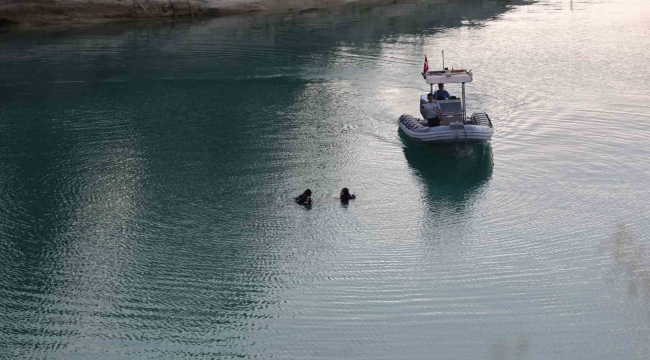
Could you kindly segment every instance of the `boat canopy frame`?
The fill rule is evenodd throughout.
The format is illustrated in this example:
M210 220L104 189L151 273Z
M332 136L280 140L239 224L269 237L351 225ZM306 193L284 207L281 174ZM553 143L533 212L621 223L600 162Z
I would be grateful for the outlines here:
M471 71L462 69L456 70L440 70L430 71L422 74L427 84L429 84L431 89L431 93L434 93L433 86L435 84L444 83L460 83L462 86L462 103L463 119L467 118L466 106L465 99L466 101L465 90L465 83L473 81L473 75Z

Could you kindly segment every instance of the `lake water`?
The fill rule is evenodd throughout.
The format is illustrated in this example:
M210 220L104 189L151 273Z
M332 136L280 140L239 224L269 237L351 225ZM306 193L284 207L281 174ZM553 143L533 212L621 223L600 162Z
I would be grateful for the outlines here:
M646 359L650 357L650 4L644 0L541 0L537 2L470 0L251 15L178 23L145 22L84 28L0 34L0 359L232 359ZM447 67L472 68L475 81L467 86L468 111L487 111L496 127L492 142L462 159L451 159L401 136L395 122L401 113L418 114L418 96L428 89L420 75L425 53L432 68L440 68L443 48ZM309 187L315 194L312 208L298 207L291 199ZM343 206L336 196L344 185L359 197Z

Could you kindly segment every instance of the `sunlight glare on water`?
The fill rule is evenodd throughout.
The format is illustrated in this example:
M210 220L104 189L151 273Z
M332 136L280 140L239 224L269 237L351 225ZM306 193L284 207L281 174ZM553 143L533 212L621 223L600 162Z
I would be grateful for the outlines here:
M187 359L191 358L370 359L646 359L650 354L648 311L650 288L649 233L649 123L650 3L640 0L573 1L569 0L503 1L460 0L352 6L318 11L260 14L168 23L149 22L0 34L0 358ZM433 148L414 143L396 129L399 114L418 114L418 96L428 90L420 75L425 53L432 68L440 68L443 48L446 66L472 69L475 81L467 85L468 111L487 111L496 127L492 142L459 159L445 157ZM292 199L307 188L314 190L314 203L309 209L295 205ZM359 197L346 205L337 200L341 187L348 187Z

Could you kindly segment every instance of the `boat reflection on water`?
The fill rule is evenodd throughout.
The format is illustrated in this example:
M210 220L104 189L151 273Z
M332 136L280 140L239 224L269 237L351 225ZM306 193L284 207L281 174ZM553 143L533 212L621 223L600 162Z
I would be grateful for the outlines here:
M439 145L434 148L430 145L408 142L403 149L408 164L426 188L427 202L430 206L436 208L436 213L445 212L457 215L466 211L474 202L492 176L493 166L492 149L490 144L468 144L466 148L461 149L467 155L459 158L451 158L442 154ZM456 149L444 149L441 150L457 151Z
M454 159L463 158L472 155L475 149L479 149L484 148L480 144L474 143L448 143L450 144L423 145L433 151L445 157Z

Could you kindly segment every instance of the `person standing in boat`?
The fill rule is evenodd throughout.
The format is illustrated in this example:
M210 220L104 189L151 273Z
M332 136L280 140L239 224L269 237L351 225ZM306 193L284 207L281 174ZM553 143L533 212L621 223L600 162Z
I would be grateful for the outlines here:
M435 101L436 100L448 100L450 97L451 96L449 92L445 90L444 89L444 85L443 83L439 83L438 86L438 90L433 93Z
M431 92L427 96L428 103L421 105L421 112L428 122L428 127L435 127L441 124L442 115L442 111L440 106L437 102L433 102L434 96Z

